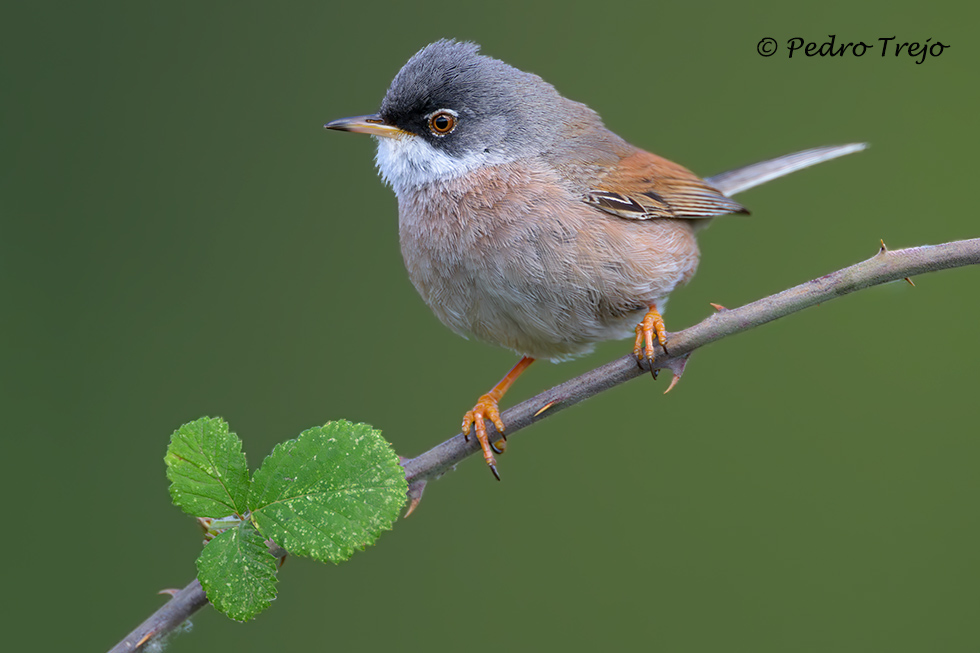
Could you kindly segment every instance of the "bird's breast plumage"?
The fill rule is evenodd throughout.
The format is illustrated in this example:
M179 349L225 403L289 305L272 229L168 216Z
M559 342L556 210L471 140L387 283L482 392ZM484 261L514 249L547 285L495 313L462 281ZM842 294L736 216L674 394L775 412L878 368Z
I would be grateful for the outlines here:
M589 352L597 341L626 337L652 303L662 308L668 294L695 272L699 256L692 225L686 220L664 219L645 221L627 220L602 211L583 202L583 193L558 177L552 168L528 160L480 168L468 174L397 191L401 248L409 276L426 303L442 322L458 333L503 346L525 356L558 360Z

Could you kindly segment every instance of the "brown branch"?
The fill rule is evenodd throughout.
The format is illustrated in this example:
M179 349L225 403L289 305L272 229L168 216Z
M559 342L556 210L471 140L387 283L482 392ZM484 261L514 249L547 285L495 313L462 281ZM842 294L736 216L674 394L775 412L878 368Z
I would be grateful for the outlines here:
M694 326L669 335L669 355L659 355L654 366L659 369L670 369L679 377L687 358L694 350L733 334L758 326L814 305L864 288L929 272L980 263L980 238L888 252L883 243L877 255L865 261L735 309L723 309ZM649 371L640 367L633 355L627 355L544 392L504 412L502 417L508 428L508 437L539 420ZM109 652L120 653L138 650L148 641L172 630L206 604L207 600L198 582L194 580ZM409 483L410 510L418 503L427 480L440 476L460 461L480 450L473 437L467 442L462 435L458 435L403 463ZM487 424L493 441L499 439L492 425Z

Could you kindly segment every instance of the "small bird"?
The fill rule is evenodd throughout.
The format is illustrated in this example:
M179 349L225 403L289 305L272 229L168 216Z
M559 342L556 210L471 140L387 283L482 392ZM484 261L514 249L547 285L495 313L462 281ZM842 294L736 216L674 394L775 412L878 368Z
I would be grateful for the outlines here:
M504 437L498 403L517 377L536 359L561 361L590 352L597 342L633 336L635 355L654 369L655 342L666 351L668 340L662 316L669 293L692 278L700 259L695 235L714 216L749 212L717 188L680 165L636 147L607 129L595 111L563 96L541 78L479 53L479 45L442 39L418 51L395 76L377 114L331 121L325 128L375 135L377 142L376 166L398 198L401 252L412 283L439 319L458 334L509 348L521 356L520 361L463 416L462 432L468 439L472 426L490 470L499 478L485 419ZM854 145L815 149L737 170L715 178L725 181L730 194L815 163L863 148Z

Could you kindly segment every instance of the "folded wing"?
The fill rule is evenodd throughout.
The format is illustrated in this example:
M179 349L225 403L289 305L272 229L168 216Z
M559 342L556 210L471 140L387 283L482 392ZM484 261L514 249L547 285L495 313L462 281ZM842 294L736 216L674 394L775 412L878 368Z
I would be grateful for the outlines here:
M667 218L705 218L735 213L749 213L745 208L684 167L649 152L638 150L624 158L603 175L596 186L585 194L584 201L601 210L627 219L644 220Z

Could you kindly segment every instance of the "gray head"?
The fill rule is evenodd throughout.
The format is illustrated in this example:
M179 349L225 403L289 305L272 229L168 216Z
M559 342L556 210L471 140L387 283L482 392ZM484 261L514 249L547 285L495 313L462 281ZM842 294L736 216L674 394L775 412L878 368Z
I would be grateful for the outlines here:
M441 40L424 47L408 61L393 80L377 115L334 121L327 127L367 132L379 137L377 163L383 176L399 194L402 190L461 175L482 165L494 165L541 154L568 137L569 123L601 126L598 116L584 105L565 99L549 84L536 75L523 72L501 61L479 54L479 46L472 43Z
M501 61L478 54L479 46L473 43L441 40L425 47L410 59L395 77L381 105L380 115L384 120L424 139L433 146L456 157L486 149L493 150L505 143L513 150L539 150L543 140L554 133L555 112L566 102L553 87L536 75L521 71Z

